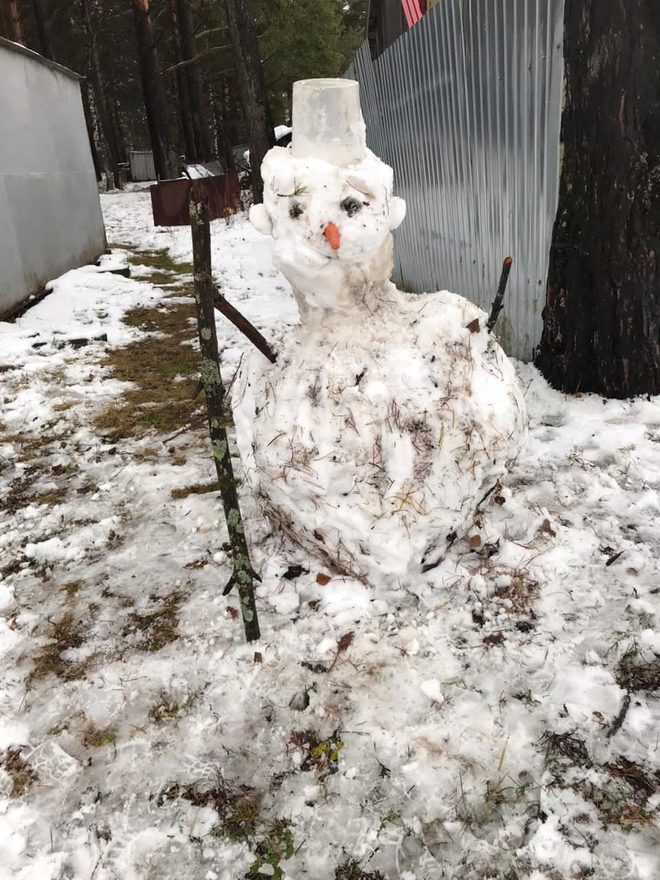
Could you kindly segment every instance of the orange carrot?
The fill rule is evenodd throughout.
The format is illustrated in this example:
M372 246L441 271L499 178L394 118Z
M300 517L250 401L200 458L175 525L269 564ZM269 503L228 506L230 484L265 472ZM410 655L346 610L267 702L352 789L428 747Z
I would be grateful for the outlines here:
M334 223L330 223L324 228L323 234L333 250L338 250L340 246L340 233L338 227Z

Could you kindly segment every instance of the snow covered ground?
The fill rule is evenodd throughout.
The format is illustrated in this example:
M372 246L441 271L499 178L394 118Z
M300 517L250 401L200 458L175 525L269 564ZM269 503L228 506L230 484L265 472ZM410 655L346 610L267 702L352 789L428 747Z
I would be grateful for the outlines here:
M98 418L134 388L113 373L107 354L166 338L155 317L181 305L189 277L154 269L153 252L129 279L88 267L63 276L50 296L13 324L0 324L0 510L1 708L0 751L0 876L36 880L226 880L247 876L321 880L436 879L566 880L577 878L652 880L660 875L660 515L660 400L605 401L593 396L568 398L549 389L533 367L519 366L532 422L528 446L491 506L443 563L404 591L347 584L288 547L260 521L249 498L243 500L256 567L264 578L257 594L263 640L245 645L236 596L220 597L230 571L222 545L226 539L217 492L198 490L214 476L201 421L173 432L104 430ZM214 224L214 261L223 292L274 342L297 317L285 280L272 269L271 244L240 218ZM148 193L123 193L102 197L115 267L135 252L165 250L182 264L192 258L187 229L157 232L151 225ZM230 380L247 343L218 318L226 378ZM181 335L189 355L191 327L185 317Z

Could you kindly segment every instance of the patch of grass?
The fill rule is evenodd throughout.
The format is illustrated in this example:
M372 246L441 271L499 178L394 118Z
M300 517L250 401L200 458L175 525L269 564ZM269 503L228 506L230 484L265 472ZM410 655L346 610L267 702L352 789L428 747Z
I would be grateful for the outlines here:
M23 557L17 557L0 569L0 575L4 578L17 573L22 570L24 560L26 559Z
M281 866L281 862L292 857L295 851L293 834L290 827L290 823L285 820L276 820L266 832L261 840L257 843L255 852L256 858L245 876L249 880L257 880L265 875L271 877L275 880L282 880L284 873Z
M183 499L191 495L207 494L213 492L219 492L219 487L217 479L206 483L199 483L171 490L171 498L177 500Z
M157 652L167 645L177 640L179 636L178 629L179 620L178 615L180 605L184 598L184 594L180 592L174 592L163 599L159 607L150 612L142 613L134 612L130 614L128 622L124 629L124 636L133 635L137 636L137 649L149 652Z
M223 836L238 842L247 842L253 839L256 834L261 807L261 797L254 788L241 784L232 785L219 775L213 787L204 787L199 784L182 785L177 782L161 792L157 799L158 805L181 798L199 807L210 807L218 813L220 821L213 831L215 836Z
M66 487L57 487L55 488L39 492L38 492L31 497L31 502L40 505L55 506L61 503L68 495L68 491Z
M0 509L12 514L30 504L53 506L60 504L67 497L68 491L66 487L55 487L39 491L34 489L34 480L33 476L34 470L12 481L7 494L0 504Z
M12 784L11 797L16 798L22 797L31 786L37 781L38 777L36 773L22 757L20 749L8 749L3 756L0 764L12 779Z
M133 265L146 267L161 273L165 272L177 275L193 273L193 267L192 263L186 262L177 262L170 256L168 251L163 249L149 251L140 251L128 257L128 261Z
M652 774L637 764L621 756L607 765L595 765L590 758L584 741L573 733L545 733L541 740L546 747L547 760L554 773L554 785L568 784L569 788L594 806L604 825L617 825L626 830L649 825L653 819L647 805L648 799L660 789L660 773ZM564 771L570 771L569 783L561 783ZM583 777L573 781L581 769L586 771Z
M231 805L223 814L221 824L222 834L232 840L239 841L253 837L256 832L261 806L260 799L252 794L235 799Z
M36 473L37 469L36 462L40 464L42 459L53 451L53 445L58 441L64 439L64 435L60 433L56 435L58 426L54 423L49 423L41 428L41 433L36 434L18 433L0 433L4 442L14 444L19 447L21 463L29 463L33 466L32 473ZM28 467L24 473L26 476L30 475Z
M85 746L97 748L107 745L115 745L117 738L117 732L111 728L100 729L95 723L90 721L86 727L83 734L83 742Z
M547 731L541 738L541 745L545 746L547 763L554 768L564 766L574 766L590 768L592 763L587 750L585 742L574 733L565 733L561 734Z
M303 771L314 770L322 776L330 775L337 772L339 755L344 744L337 729L328 739L321 740L312 730L294 732L289 741L290 746L303 750L304 754L303 760L300 766Z
M629 691L637 691L652 692L660 689L660 657L649 661L643 661L636 652L627 652L619 663L615 673L616 680L619 685Z
M616 761L609 764L605 767L612 777L624 780L632 789L635 793L636 800L642 803L660 790L660 771L650 771L620 755Z
M457 812L457 818L464 823L465 828L471 828L476 833L483 830L496 819L501 819L504 808L527 803L528 808L537 802L537 798L530 803L530 794L538 790L536 784L527 776L516 779L506 771L501 777L486 782L486 788L483 798L468 801L461 784L461 804Z
M203 413L200 399L193 400L199 373L199 354L190 346L196 332L191 320L194 316L194 300L190 293L190 301L172 302L151 309L137 308L128 313L123 320L154 334L134 341L121 348L108 350L104 363L118 380L132 384L122 394L99 414L95 421L96 427L112 442L127 437L141 437L152 431L169 434L181 429ZM185 381L173 381L183 376Z
M361 867L359 863L355 859L351 859L337 866L334 876L335 880L385 880L384 875L379 871L368 871Z
M50 624L48 635L50 640L33 659L33 668L27 679L26 685L28 689L37 681L53 675L66 681L77 680L85 676L89 663L89 658L81 662L77 662L64 659L61 655L67 650L80 647L84 643L85 639L82 622L77 619L72 612L66 612L60 620Z
M167 271L161 271L153 269L142 275L141 272L137 277L141 280L145 280L154 285L155 286L163 288L177 283L177 277Z
M498 585L495 589L494 594L497 599L506 603L513 613L529 613L532 603L538 592L539 586L523 569L512 569L507 583Z
M10 483L7 493L0 503L0 510L4 511L11 515L15 514L19 510L26 506L27 500L30 496L33 482L29 477L19 477Z
M47 735L54 737L58 736L64 731L69 729L69 720L60 722L53 726L47 731Z
M170 696L166 692L162 692L159 699L148 711L148 716L155 724L160 725L179 718L181 714L192 706L197 698L197 694L190 694L183 702L179 702Z
M635 800L629 787L612 782L606 782L602 787L590 781L584 780L571 786L574 791L578 793L586 800L593 804L605 825L618 825L626 830L649 825L651 821L651 815L639 804Z
M60 590L66 594L68 600L73 600L77 594L84 586L84 581L80 580L74 580L60 586Z

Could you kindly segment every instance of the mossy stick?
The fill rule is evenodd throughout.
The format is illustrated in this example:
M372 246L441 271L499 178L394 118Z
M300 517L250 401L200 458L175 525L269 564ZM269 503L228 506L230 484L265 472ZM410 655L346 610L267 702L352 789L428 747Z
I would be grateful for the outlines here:
M232 553L233 573L224 591L224 595L237 586L247 641L257 640L260 635L254 592L255 575L252 568L238 498L235 478L230 454L226 427L231 418L219 367L218 345L215 321L214 290L212 275L210 228L207 196L198 184L191 189L190 216L193 246L194 285L201 357L201 379L206 398L211 445L222 499Z

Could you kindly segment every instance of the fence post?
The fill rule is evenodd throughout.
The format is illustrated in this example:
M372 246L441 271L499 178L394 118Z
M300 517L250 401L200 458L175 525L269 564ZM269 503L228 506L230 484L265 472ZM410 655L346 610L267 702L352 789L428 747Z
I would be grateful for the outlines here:
M208 198L201 186L195 184L191 191L189 207L193 247L194 285L201 356L201 380L206 398L211 445L222 499L232 553L233 573L224 594L237 587L247 641L257 640L260 635L254 592L254 580L256 576L252 568L238 500L236 484L229 448L226 426L231 420L228 403L220 372L214 301L214 288L212 276L210 228Z

